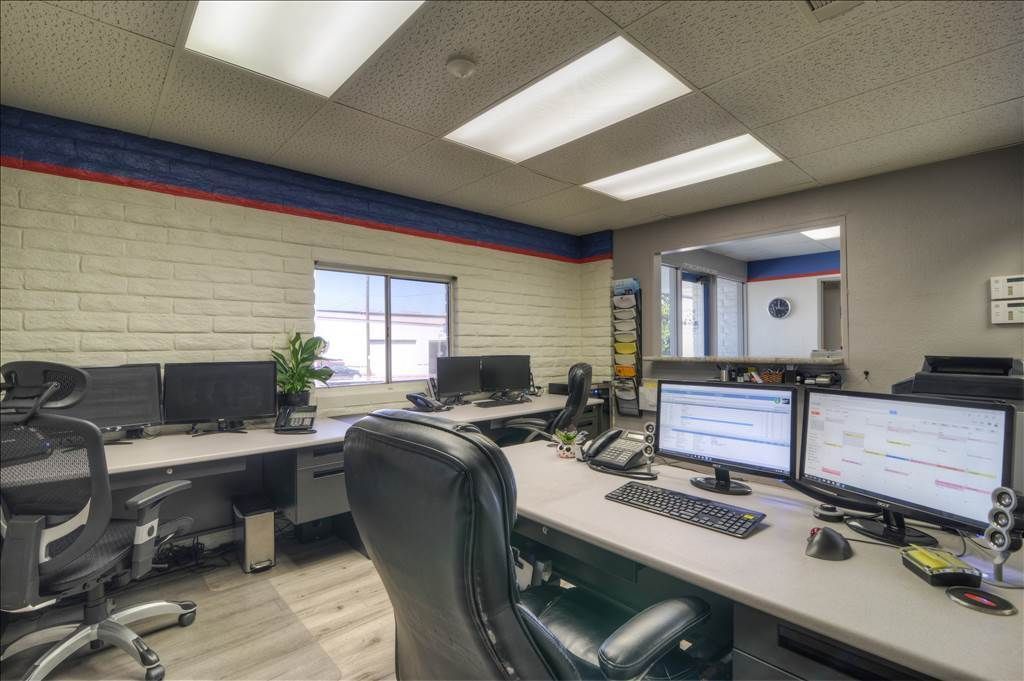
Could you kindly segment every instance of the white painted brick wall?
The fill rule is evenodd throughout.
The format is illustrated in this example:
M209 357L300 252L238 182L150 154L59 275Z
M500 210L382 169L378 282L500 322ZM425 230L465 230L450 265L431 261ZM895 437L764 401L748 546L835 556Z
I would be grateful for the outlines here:
M611 370L609 292L611 261L578 265L199 200L0 167L2 260L0 264L0 361L38 357L80 365L106 365L127 362L204 361L269 358L268 348L282 346L288 332L313 330L313 268L316 261L336 265L455 277L452 345L461 354L531 353L536 380L542 385L564 378L567 368L577 360L592 363L597 381L608 378ZM386 405L403 405L405 392L421 389L418 384L400 383L387 386L354 386L320 390L317 400L326 413L358 412Z

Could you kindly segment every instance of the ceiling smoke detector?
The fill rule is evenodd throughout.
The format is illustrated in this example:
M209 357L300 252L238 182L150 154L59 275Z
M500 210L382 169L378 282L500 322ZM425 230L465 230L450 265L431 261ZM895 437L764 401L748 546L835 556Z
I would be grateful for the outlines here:
M457 78L462 79L470 77L476 71L476 63L467 57L457 55L450 58L446 64L446 68L449 73Z

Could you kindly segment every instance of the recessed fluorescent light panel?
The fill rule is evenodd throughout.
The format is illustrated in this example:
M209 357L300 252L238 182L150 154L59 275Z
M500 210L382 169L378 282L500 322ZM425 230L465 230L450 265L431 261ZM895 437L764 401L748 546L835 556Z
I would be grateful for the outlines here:
M572 62L483 113L447 135L446 139L516 162L527 159L659 105L689 92L689 88L624 38L617 37Z
M750 135L746 134L734 138L629 170L585 184L582 186L625 201L694 184L778 162L783 160Z
M832 239L840 237L841 231L841 227L837 225L829 227L814 229L801 232L803 235L815 240L821 240Z
M186 42L186 48L324 96L329 96L357 70L421 5L423 1L341 1L337 2L227 1L202 0L198 3Z

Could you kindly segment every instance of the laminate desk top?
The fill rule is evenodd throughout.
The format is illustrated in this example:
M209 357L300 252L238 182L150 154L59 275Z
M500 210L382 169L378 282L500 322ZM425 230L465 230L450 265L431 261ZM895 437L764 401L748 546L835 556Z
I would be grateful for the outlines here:
M291 434L276 434L271 427L251 428L245 433L217 433L196 437L183 433L163 434L150 439L133 440L131 445L107 445L105 449L109 474L114 475L161 468L201 463L342 442L350 426L364 416L360 414L344 417L318 418L315 423L315 433ZM470 405L456 407L448 411L430 413L437 416L463 422L478 422L497 419L504 419L560 410L564 405L567 397L559 395L544 395L534 398L529 402L489 408L483 408ZM587 405L601 404L602 400L591 397Z
M343 441L350 424L327 418L315 420L315 433L289 434L276 434L271 427L249 429L245 434L233 433L215 433L194 438L186 433L163 434L151 439L134 440L132 445L107 445L105 449L109 474L113 475L138 471L201 463L208 463L213 461L335 443Z
M658 466L659 480L648 483L767 513L759 529L744 540L605 500L604 495L629 481L625 478L598 473L573 460L559 459L550 444L537 442L504 448L517 480L519 515L731 599L926 674L949 679L1024 679L1024 613L1005 618L972 611L949 601L942 587L931 587L902 566L895 548L853 542L854 557L841 563L819 560L804 555L809 528L826 524L810 515L814 502L791 489L747 480L755 493L739 497L723 497L697 489L687 482L695 472L671 466ZM1002 590L985 586L1011 600L1019 609L1024 609L1024 591ZM961 549L959 539L938 531L932 533L956 552ZM831 525L847 537L860 537L844 526Z

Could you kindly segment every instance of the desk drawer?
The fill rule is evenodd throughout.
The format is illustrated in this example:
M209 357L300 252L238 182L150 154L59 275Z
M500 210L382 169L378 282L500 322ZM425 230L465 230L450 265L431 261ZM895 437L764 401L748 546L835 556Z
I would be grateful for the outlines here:
M295 522L304 523L348 512L349 508L345 483L344 467L342 463L336 463L296 470L295 489Z
M343 445L342 441L321 446L308 448L300 450L296 453L296 467L299 469L309 468L331 464L343 464L344 460Z

